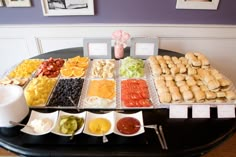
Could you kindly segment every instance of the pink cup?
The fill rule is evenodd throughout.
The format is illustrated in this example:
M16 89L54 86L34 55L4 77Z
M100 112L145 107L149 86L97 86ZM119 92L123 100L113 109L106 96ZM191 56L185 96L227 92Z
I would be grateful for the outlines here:
M116 59L120 59L124 57L124 49L123 45L115 45L114 50L115 57Z

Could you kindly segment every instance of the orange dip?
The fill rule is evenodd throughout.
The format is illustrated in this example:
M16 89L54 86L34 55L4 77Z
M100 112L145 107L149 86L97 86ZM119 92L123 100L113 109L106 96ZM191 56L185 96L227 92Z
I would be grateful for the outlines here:
M115 81L111 80L91 80L91 82L90 82L87 95L90 96L96 96L107 99L113 99L115 96Z

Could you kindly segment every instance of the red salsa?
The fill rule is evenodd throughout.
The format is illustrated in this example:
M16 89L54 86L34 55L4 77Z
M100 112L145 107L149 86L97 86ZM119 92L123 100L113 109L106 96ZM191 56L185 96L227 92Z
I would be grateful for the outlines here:
M127 117L120 119L117 123L117 128L119 131L120 132L123 134L128 134L126 135L134 134L139 131L140 127L140 123L139 120L136 119L131 117Z

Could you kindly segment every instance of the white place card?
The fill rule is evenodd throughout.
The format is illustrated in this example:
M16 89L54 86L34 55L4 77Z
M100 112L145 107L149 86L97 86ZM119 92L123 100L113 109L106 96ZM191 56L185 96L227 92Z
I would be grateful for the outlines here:
M98 56L103 55L107 55L108 51L107 53L107 43L90 43L89 46L89 55L95 56L93 55L100 55Z
M192 105L192 118L210 118L210 105Z
M112 55L111 54L111 39L107 38L86 38L84 39L83 40L83 45L84 49L83 50L84 56L89 57L91 59L110 59Z
M136 43L135 52L136 55L148 55L150 56L154 54L155 47L154 43Z
M133 37L135 38L131 38L131 42L130 55L132 57L142 59L146 59L150 56L154 56L158 55L158 43L159 41L157 37L150 38L146 37Z
M217 105L217 112L218 118L235 118L235 105Z
M187 119L188 117L188 105L170 105L169 112L169 118L178 118Z

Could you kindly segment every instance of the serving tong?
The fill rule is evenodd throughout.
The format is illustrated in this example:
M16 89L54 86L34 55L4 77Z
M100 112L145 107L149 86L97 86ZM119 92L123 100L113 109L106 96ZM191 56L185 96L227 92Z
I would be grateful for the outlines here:
M162 149L167 150L168 150L167 142L166 142L162 126L161 125L157 126L159 125L146 125L142 126L138 126L141 127L154 129L157 135L162 148Z

